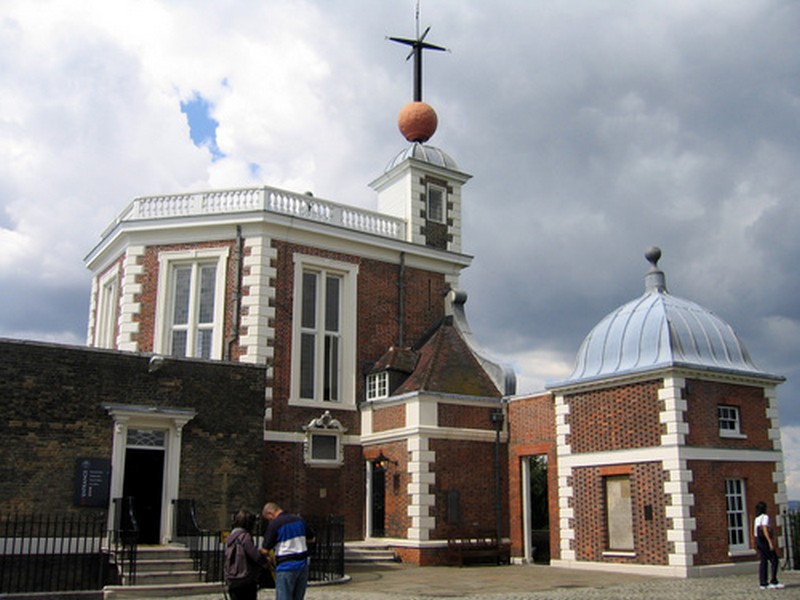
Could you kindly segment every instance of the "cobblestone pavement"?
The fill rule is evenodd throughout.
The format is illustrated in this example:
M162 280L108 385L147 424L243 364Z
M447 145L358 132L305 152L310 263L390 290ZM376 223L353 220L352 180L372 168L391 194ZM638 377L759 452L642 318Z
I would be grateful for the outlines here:
M444 567L419 567L400 565L394 567L356 567L349 569L352 580L348 583L310 587L305 598L309 600L427 600L447 599L534 600L544 599L611 600L740 600L772 598L800 599L800 572L780 571L779 578L786 587L781 590L763 590L759 588L755 565L751 575L678 579L565 569L533 565L518 566L450 568ZM273 600L273 590L261 590L258 600ZM195 597L191 600L221 600L221 594L213 596Z

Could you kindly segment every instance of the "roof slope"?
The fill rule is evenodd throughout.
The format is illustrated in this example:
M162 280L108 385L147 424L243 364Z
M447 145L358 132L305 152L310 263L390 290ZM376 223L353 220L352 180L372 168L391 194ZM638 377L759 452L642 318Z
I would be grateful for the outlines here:
M502 397L501 393L474 355L472 351L455 326L452 316L444 318L430 334L424 338L418 346L414 348L419 357L415 369L410 375L392 394L396 395L417 391L423 391L462 395L486 397Z

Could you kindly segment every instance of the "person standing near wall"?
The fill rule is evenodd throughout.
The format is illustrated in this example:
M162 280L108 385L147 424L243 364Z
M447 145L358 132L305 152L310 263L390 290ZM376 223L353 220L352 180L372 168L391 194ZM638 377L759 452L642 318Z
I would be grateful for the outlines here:
M756 504L756 516L754 520L754 534L756 541L756 546L760 556L759 573L760 589L780 589L785 587L777 581L777 573L779 561L775 548L775 543L773 539L773 535L770 529L770 521L767 512L767 507L765 502L761 501ZM767 579L767 568L769 562L770 568L770 580Z
M261 552L268 556L270 550L274 550L275 570L276 600L303 600L307 586L309 569L308 544L314 541L315 534L308 526L302 518L297 515L286 513L277 503L269 502L263 508L262 515L269 523L263 540Z
M255 515L246 510L241 510L236 513L232 524L233 528L225 543L225 559L224 570L225 580L231 600L257 600L257 585L259 574L265 562L263 557L255 546L251 534L255 521Z

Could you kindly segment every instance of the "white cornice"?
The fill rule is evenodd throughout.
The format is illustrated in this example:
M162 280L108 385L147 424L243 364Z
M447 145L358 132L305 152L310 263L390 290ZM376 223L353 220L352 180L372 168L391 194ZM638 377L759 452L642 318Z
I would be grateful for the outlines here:
M398 262L400 254L405 254L406 266L423 268L445 273L457 272L471 264L473 258L469 255L445 251L377 235L318 222L299 219L285 215L260 211L255 212L202 216L180 217L119 222L97 246L83 259L88 268L94 271L105 266L122 252L127 245L134 244L150 245L188 243L213 240L233 240L236 226L241 226L244 237L252 235L266 235L273 239L299 244L325 248L329 250L387 262Z
M559 467L571 468L654 462L659 461L690 460L722 462L774 462L782 460L781 452L766 450L745 450L714 448L686 447L672 445L648 447L626 450L618 450L605 452L564 454L558 456Z

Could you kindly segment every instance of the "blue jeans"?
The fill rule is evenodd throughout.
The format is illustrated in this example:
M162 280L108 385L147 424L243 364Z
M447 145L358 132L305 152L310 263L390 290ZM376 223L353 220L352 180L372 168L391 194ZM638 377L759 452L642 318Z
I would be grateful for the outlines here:
M303 600L307 585L309 568L307 563L302 569L296 570L277 570L275 579L276 589L276 600Z

